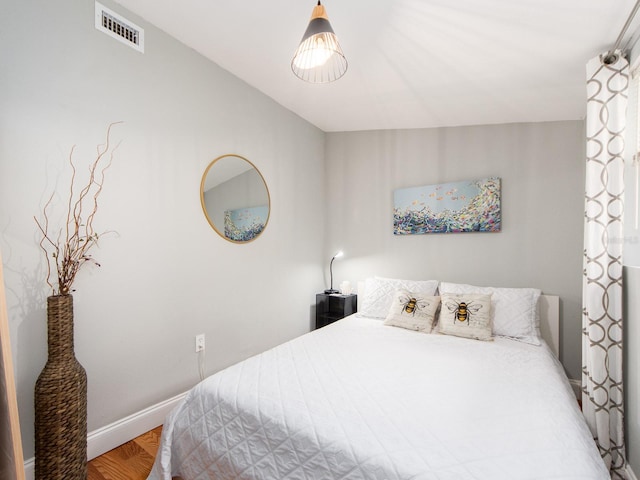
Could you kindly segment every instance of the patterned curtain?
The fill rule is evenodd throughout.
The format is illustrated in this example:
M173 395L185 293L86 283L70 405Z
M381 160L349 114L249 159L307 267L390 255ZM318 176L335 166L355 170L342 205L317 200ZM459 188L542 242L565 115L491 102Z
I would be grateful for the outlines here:
M623 424L622 275L624 164L624 137L629 71L628 63L620 54L614 63L607 65L602 61L603 55L593 59L587 63L586 173L583 290L582 395L583 412L613 479L627 479Z

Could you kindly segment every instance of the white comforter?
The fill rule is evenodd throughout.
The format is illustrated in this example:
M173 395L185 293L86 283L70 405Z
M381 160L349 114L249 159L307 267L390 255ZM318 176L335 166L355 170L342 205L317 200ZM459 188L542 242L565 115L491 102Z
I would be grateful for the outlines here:
M538 347L503 339L485 342L434 334L425 334L383 325L377 320L353 316L291 341L217 373L195 387L165 421L159 454L149 479L168 480L175 474L186 480L265 479L439 479L473 480L525 479L610 479L561 367L546 346Z

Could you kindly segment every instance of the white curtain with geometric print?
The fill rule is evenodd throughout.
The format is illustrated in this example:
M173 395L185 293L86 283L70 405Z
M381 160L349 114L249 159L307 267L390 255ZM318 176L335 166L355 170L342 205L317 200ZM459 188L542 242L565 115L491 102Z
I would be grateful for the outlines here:
M584 415L613 479L626 479L626 467L623 424L624 416L622 333L622 269L624 185L624 138L629 77L629 64L621 55L611 64L604 63L601 55L587 63L586 167L582 334L582 404Z

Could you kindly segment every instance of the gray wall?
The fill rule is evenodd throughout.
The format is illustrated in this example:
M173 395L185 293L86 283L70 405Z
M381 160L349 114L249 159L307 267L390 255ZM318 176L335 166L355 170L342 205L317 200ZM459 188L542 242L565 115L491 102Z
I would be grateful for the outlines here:
M157 29L109 1L103 3L145 28L146 52L141 54L94 29L94 2L83 0L8 0L0 3L0 59L0 245L2 249L25 458L33 456L33 386L46 360L45 265L34 221L51 190L66 192L66 159L72 145L77 144L75 157L82 171L92 159L110 122L123 120L113 131L113 140L122 142L107 177L95 226L101 231L114 230L116 234L104 236L94 255L103 267L82 270L75 284L76 353L89 375L89 431L94 430L188 389L199 380L194 335L206 333L207 374L308 331L314 293L324 287L322 279L324 133ZM209 225L202 212L199 192L202 173L214 157L233 152L250 159L261 171L271 191L271 219L262 237L245 245L235 245L220 238Z
M638 76L630 82L627 113L627 127L625 131L625 208L623 248L623 294L624 302L623 323L624 354L625 432L628 463L637 476L640 472L640 321L640 231L636 225L636 216L640 207L636 202L637 190L640 186L636 184L636 168L633 162L637 144L637 123L640 115L638 111ZM640 55L640 44L636 43L630 55L631 64L637 68Z
M346 279L353 282L371 275L417 279L432 279L492 286L541 288L542 292L561 296L561 338L562 360L569 377L579 379L581 360L581 285L583 237L584 150L585 146L583 121L391 131L378 131L327 134L326 152L327 202L327 253L342 248L346 256L334 265L334 284ZM502 232L496 233L433 234L428 235L394 236L392 232L393 190L399 188L483 178L498 175L502 180Z
M624 275L623 279L625 300L624 321L624 363L625 395L625 422L627 453L627 460L635 473L640 472L640 360L640 294L640 267L624 267Z

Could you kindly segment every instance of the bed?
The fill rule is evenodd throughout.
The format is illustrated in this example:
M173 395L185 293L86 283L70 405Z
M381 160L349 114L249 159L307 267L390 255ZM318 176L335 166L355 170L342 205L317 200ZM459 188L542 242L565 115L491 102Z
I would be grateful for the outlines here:
M582 415L573 392L553 349L557 344L557 298L527 293L526 319L528 332L537 336L498 334L500 303L512 289L492 289L492 335L488 341L435 331L427 332L393 325L380 316L389 306L388 298L374 306L369 295L359 302L360 312L262 353L215 374L193 388L165 421L161 443L149 480L168 480L179 476L185 480L224 479L474 479L610 479ZM462 323L459 311L450 311L451 297L466 289L477 295L484 287L438 283L421 297L415 291L425 285L392 285L382 297L414 292L412 307L422 309L427 298L439 298L437 324ZM479 300L468 300L468 313L474 320L473 308Z

